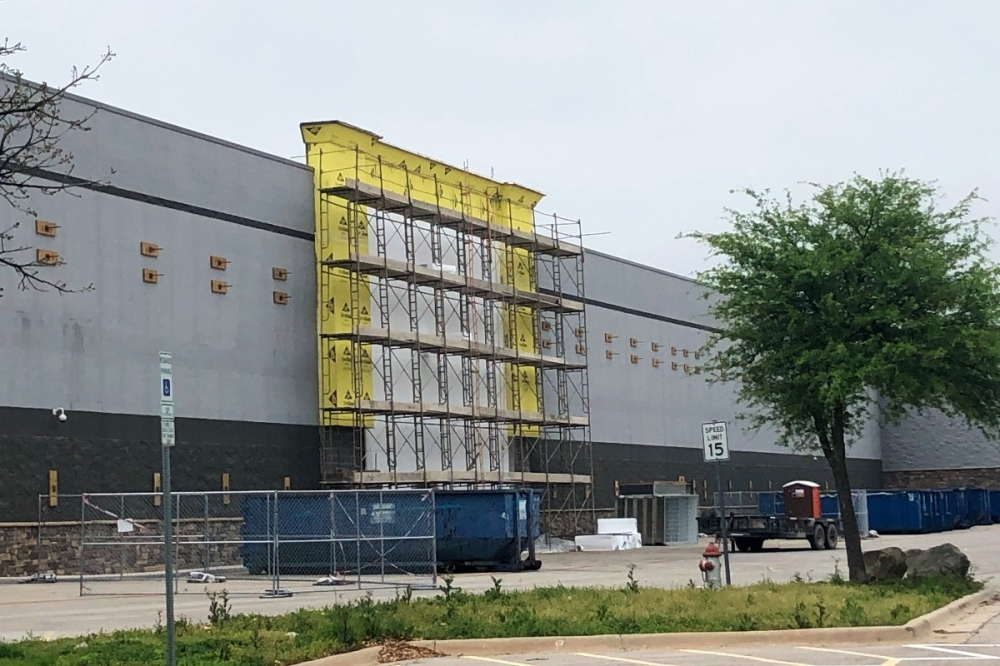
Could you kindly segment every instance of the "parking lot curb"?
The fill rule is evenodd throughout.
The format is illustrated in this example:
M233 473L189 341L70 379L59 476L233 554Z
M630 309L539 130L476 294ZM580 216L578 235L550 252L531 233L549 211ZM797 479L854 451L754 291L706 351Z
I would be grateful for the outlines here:
M851 644L905 643L931 636L947 627L957 616L995 597L1000 601L1000 592L994 587L988 587L914 619L902 626L851 627L730 632L698 632L616 635L433 640L413 641L409 644L431 649L449 656L471 656L484 657L517 654L537 654L678 649L723 648L769 645L807 644L815 646ZM380 647L369 647L358 651L326 657L302 663L297 666L376 666Z
M953 620L967 610L991 600L1000 601L1000 591L988 581L986 587L980 591L954 601L943 607L912 620L901 628L908 633L908 639L917 638L923 638L941 631Z

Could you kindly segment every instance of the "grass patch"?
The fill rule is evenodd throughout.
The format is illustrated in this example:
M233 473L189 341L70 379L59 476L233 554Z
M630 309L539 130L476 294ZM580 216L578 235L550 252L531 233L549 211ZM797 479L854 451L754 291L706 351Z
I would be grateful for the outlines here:
M507 592L497 578L492 589L481 595L467 594L448 579L434 598L413 598L408 594L382 603L366 597L352 603L315 610L301 610L275 617L231 614L225 594L213 598L203 625L181 619L177 625L179 666L271 666L289 664L356 649L390 639L437 639L711 631L733 631L850 626L899 625L982 588L975 580L941 579L858 585L839 582L774 584L768 583L719 590L642 588L632 576L622 589L575 588L559 586ZM121 631L53 641L27 640L15 643L0 643L0 666L136 666L163 661L163 627L159 624L152 629Z

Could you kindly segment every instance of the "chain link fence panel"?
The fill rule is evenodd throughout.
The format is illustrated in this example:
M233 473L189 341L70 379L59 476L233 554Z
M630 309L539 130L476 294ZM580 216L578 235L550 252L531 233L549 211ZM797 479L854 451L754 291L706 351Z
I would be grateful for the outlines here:
M745 515L746 514L755 514L759 512L759 498L761 493L757 491L728 491L723 493L725 501L725 509L727 514ZM709 493L709 504L700 507L700 511L717 511L719 504L719 494L717 491Z
M199 593L224 587L230 595L281 596L342 586L391 586L419 588L436 586L436 548L433 492L427 490L292 491L179 493L172 494L174 583L176 593ZM79 573L81 594L164 594L165 579L162 495L157 493L90 494L79 497Z
M50 495L39 495L36 544L33 561L22 573L28 574L38 574L52 573L59 577L69 577L78 576L80 572L81 518L81 495L55 495L50 499Z

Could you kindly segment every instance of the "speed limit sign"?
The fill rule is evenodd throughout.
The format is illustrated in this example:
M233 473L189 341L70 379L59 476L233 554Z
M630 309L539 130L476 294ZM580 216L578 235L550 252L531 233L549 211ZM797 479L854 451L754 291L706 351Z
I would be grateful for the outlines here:
M714 422L702 424L704 458L705 462L729 461L730 457L727 432L727 426L726 422Z

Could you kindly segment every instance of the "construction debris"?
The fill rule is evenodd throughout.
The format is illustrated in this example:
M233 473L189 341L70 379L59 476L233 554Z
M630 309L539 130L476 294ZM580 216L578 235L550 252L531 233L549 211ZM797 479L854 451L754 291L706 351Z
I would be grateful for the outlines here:
M573 541L550 536L546 534L541 534L535 542L535 550L536 554L574 552L580 550Z
M187 576L187 583L203 583L208 584L221 583L226 581L226 576L218 576L210 573L199 571L190 571Z
M637 522L635 518L622 518L618 519L598 519L598 535L580 535L575 538L575 544L580 551L615 551L642 548L642 539L637 527Z
M323 586L346 585L351 583L338 574L332 574L316 580L313 584L315 586Z
M389 663L426 658L434 658L447 656L445 654L429 648L413 645L404 641L392 640L384 642L376 660L380 663Z

